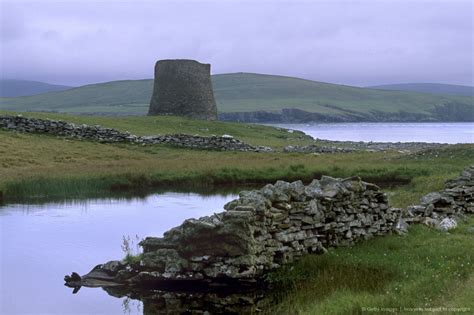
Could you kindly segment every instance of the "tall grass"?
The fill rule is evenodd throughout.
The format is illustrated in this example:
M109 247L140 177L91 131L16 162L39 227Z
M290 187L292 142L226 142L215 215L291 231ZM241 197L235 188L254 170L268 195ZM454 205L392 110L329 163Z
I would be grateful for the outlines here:
M459 145L421 155L405 155L395 152L363 152L319 155L291 153L263 153L225 152L181 149L161 145L141 146L126 144L102 144L35 134L24 134L0 130L0 189L6 202L26 198L46 197L57 198L63 197L104 196L127 192L140 193L151 189L167 187L199 187L238 185L253 183L267 183L282 179L291 181L299 179L308 182L323 175L338 177L360 176L365 180L385 186L406 185L394 190L391 200L397 205L403 206L416 201L422 193L440 189L444 180L457 174L474 160L474 145ZM300 134L265 126L199 121L176 117L135 117L117 118L91 117L36 113L32 117L63 119L77 123L98 124L142 134L181 132L207 134L218 134L229 133L253 144L284 146L288 144L303 144L310 140Z
M324 175L339 177L361 176L363 180L377 183L385 187L401 184L406 185L396 189L390 197L394 204L402 206L415 202L423 193L440 189L447 178L455 177L461 169L473 162L474 145L453 146L434 157L405 156L395 152L331 154L316 156L310 154L256 153L234 152L200 151L158 146L144 147L132 145L101 144L83 141L58 139L50 136L21 134L0 131L0 189L6 202L27 198L96 197L127 193L140 194L158 188L186 188L216 187L234 185L263 184L281 179L291 181L300 179L306 182Z
M470 309L467 313L474 312L474 299L468 299L474 296L474 234L468 230L474 223L474 217L469 222L462 225L453 233L445 233L436 231L423 226L414 226L410 228L410 233L405 237L393 235L365 241L354 247L331 249L325 256L308 255L294 265L278 270L269 277L276 287L278 303L270 310L271 314L366 314L368 310L394 309L396 313L402 313L410 308L419 308L454 307ZM451 304L447 301L458 301L459 304ZM382 311L372 313L385 313Z

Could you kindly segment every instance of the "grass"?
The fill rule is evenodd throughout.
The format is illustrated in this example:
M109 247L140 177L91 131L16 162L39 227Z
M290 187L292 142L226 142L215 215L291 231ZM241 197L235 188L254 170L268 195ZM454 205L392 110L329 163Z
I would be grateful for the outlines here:
M407 237L392 235L363 242L354 247L331 249L324 256L308 255L290 267L285 267L269 276L279 293L279 303L270 310L271 314L346 314L389 313L413 313L408 310L415 308L424 308L429 313L428 308L444 307L449 308L466 308L470 314L474 310L474 234L466 229L474 225L474 218L470 217L469 222L463 224L451 233L440 232L420 225L411 227Z
M440 189L445 179L457 176L461 169L472 163L474 152L474 145L458 145L431 154L406 156L397 152L357 153L319 155L291 153L256 153L191 150L158 145L145 147L127 144L101 144L92 142L66 139L47 135L17 133L9 131L0 131L0 189L3 193L5 201L17 201L27 198L72 198L122 195L130 190L134 193L156 188L177 187L187 188L209 186L215 187L241 184L274 182L279 179L291 180L302 179L307 182L324 174L339 177L360 176L365 180L384 185L398 183L410 184L393 190L390 197L393 204L401 206L416 202L423 193ZM208 133L240 135L241 139L256 145L284 146L288 144L307 143L308 138L271 127L231 123L197 121L175 117L143 117L113 118L47 114L30 114L35 117L61 119L78 123L97 124L129 131L136 134L174 133L183 128L182 132L194 133L200 129L207 129L202 133Z
M198 134L204 136L229 134L243 141L253 145L263 145L280 148L286 145L304 145L310 143L313 139L301 132L295 132L291 133L284 129L260 125L213 121L205 121L173 116L152 116L111 117L91 116L81 116L65 114L47 113L20 113L26 117L30 117L57 120L62 120L78 124L99 125L124 131L128 131L136 135L146 135L169 134L181 133L188 134ZM13 115L19 114L19 112L5 111L0 111L0 115L8 114Z
M427 118L438 117L436 113L436 106L454 102L472 110L472 97L438 95L409 92L380 90L325 83L290 77L245 73L215 75L212 77L215 96L219 112L279 111L283 108L294 108L328 115L343 116L353 113L363 116L371 116L374 112L391 113L405 113L409 117L414 113L420 114ZM53 111L73 113L98 113L114 115L121 114L143 115L147 113L152 92L153 80L127 80L88 85L64 91L33 96L0 99L0 109L8 110L35 111ZM464 114L460 119L466 119Z

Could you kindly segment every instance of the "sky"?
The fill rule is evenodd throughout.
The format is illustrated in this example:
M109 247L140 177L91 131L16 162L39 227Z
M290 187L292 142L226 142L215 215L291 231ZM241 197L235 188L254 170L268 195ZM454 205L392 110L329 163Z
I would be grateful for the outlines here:
M0 0L1 29L0 72L2 78L35 80L59 84L78 85L116 80L152 78L154 63L161 59L192 59L211 64L211 73L250 72L293 76L319 81L360 86L413 82L429 82L474 85L473 70L473 1L443 0L389 0L340 1L218 0L210 1L186 0L163 1L157 0Z

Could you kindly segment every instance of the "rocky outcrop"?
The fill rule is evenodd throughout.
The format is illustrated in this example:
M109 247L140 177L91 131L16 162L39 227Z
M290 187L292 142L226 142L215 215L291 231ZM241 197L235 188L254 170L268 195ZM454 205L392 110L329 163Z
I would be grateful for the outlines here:
M0 128L28 133L42 133L83 140L97 141L105 143L119 143L123 142L128 143L144 145L164 144L188 148L228 151L263 152L272 151L271 148L260 146L252 146L242 142L228 135L218 136L205 136L181 134L149 136L139 136L133 135L127 132L121 132L115 129L109 128L105 128L101 126L79 125L56 120L28 118L19 115L17 116L0 116Z
M217 120L217 109L212 87L209 64L201 64L195 60L161 60L156 63L155 68L155 77L153 93L150 104L148 115L169 115L184 116L198 119L213 120Z
M324 253L327 247L348 246L365 239L390 233L394 227L401 213L401 209L388 207L387 196L375 185L364 182L357 178L339 179L323 176L321 180L315 180L306 186L300 180L292 183L280 181L273 185L269 184L259 190L241 192L238 199L232 201L224 206L226 211L198 219L188 219L181 225L166 232L162 238L149 237L140 243L143 248L143 253L138 264L132 265L119 262L111 262L96 267L91 275L101 281L105 280L131 286L175 284L181 286L191 284L213 286L234 285L243 286L256 284L268 272L296 260L306 253ZM81 286L81 279L69 277L65 280L70 287ZM90 283L91 274L82 277Z
M467 214L474 214L474 164L464 170L458 178L446 182L444 190L430 193L422 197L419 205L409 206L403 220L409 223L421 223L445 231L455 228L457 226L457 222L462 221Z

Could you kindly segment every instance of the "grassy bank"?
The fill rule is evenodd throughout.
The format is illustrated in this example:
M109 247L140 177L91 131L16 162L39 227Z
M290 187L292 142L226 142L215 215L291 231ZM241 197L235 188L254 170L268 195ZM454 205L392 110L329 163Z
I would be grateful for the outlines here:
M474 233L468 229L474 227L474 218L471 217L469 221L451 233L440 232L420 225L411 227L409 235L403 237L394 235L375 239L361 243L356 247L332 249L325 255L309 255L290 267L286 267L271 275L272 279L281 293L280 302L271 310L271 314L376 314L393 313L410 314L433 313L440 314L457 313L449 310L434 312L428 308L464 308L464 312L456 312L467 314L474 312ZM414 308L424 308L424 311L410 311Z
M364 180L383 184L406 184L392 191L391 198L395 205L403 206L417 201L423 193L440 189L445 179L456 176L461 169L472 163L474 155L474 145L460 145L422 155L405 155L395 152L334 154L324 155L300 154L225 152L190 150L159 145L145 147L127 144L102 144L35 134L23 134L7 131L0 131L0 188L6 201L15 201L27 198L49 198L106 196L122 194L127 191L141 192L156 188L186 188L223 185L273 182L279 179L309 181L324 174L336 177L361 176ZM137 134L154 134L179 132L195 134L197 130L204 130L200 134L220 134L229 133L251 144L260 145L284 146L290 144L302 144L310 141L300 135L271 127L230 123L198 121L174 117L147 117L113 118L42 114L30 116L44 118L61 119L77 123L98 124Z

